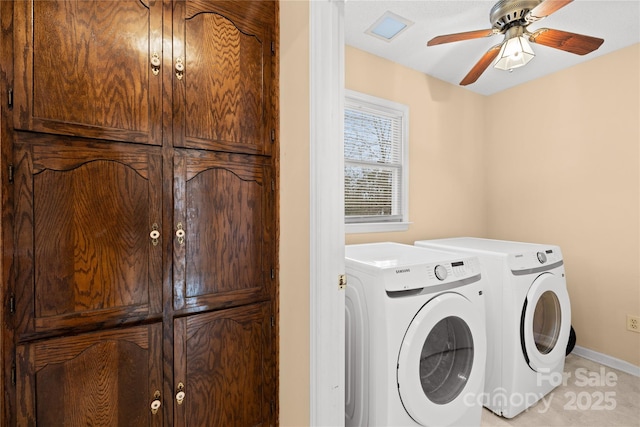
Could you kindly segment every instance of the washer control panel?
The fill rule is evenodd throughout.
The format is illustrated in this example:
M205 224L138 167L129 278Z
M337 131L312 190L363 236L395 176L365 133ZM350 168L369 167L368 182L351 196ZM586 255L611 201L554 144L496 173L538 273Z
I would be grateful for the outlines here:
M452 261L445 261L408 266L401 268L387 269L384 274L385 278L385 287L387 291L403 291L456 282L468 278L481 275L481 268L478 258L474 256L457 258Z
M556 246L551 246L547 247L541 247L525 252L516 252L509 254L509 269L515 274L522 274L533 273L553 268L563 264L563 258L560 248Z

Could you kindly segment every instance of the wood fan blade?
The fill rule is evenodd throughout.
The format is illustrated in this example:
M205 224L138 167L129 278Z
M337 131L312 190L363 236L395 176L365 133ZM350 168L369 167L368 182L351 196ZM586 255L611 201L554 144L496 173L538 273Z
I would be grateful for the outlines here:
M542 28L529 35L529 40L534 43L539 44L558 49L579 55L585 55L599 48L604 41L603 39L574 33L564 31Z
M465 86L475 82L497 56L499 54L502 43L489 49L464 78L460 83L461 86Z
M438 36L428 41L427 46L432 46L447 43L466 40L479 38L492 36L497 33L492 29L487 29L485 30L478 30L451 34Z
M573 1L574 0L545 0L532 9L528 14L526 20L532 22L543 18L550 15Z

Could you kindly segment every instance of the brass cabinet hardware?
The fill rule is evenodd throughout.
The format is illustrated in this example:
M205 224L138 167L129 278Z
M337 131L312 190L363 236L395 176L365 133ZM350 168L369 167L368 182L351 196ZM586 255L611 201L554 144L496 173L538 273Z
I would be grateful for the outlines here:
M154 398L151 403L150 407L153 415L157 414L158 411L161 405L161 401L160 399L161 395L159 390L156 390L154 394Z
M181 80L183 76L184 72L185 66L181 57L177 57L179 58L176 58L175 66L176 76L178 80Z
M179 382L177 388L176 396L175 396L177 404L180 405L183 403L185 397L184 384L181 382Z
M158 230L158 225L159 224L155 223L152 226L152 231L149 233L153 246L157 246L157 245L159 241L160 233Z
M161 62L160 58L157 52L154 52L152 56L150 61L153 75L158 75L159 73Z
M181 246L184 245L185 239L185 235L186 235L185 231L181 222L179 222L176 227L176 236L178 240L178 242Z

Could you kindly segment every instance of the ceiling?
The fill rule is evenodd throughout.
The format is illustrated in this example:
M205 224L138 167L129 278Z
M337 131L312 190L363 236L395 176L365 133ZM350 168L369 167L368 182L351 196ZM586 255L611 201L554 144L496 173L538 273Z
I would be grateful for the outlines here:
M392 61L456 85L461 81L479 59L493 46L501 43L504 37L500 35L427 47L425 43L435 36L475 30L490 29L489 12L496 1L426 0L347 0L345 4L345 40L346 44ZM491 64L475 83L463 87L479 94L489 95L578 64L640 42L640 0L575 0L549 16L530 25L527 29L531 32L541 28L548 28L603 38L604 42L598 50L582 56L537 44L531 44L536 56L525 66L509 72L495 69ZM365 34L366 30L388 10L415 23L390 42Z

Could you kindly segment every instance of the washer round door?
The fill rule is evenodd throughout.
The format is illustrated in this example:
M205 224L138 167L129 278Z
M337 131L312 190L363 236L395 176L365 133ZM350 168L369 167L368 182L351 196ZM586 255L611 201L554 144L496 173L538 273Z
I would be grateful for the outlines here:
M546 372L546 370L554 367L564 359L571 326L571 311L569 298L564 280L558 276L550 273L544 273L534 280L529 289L523 308L521 327L521 339L524 355L530 367L537 372Z
M403 406L411 417L420 425L440 425L453 423L469 410L469 406L478 404L483 385L483 374L486 357L485 321L483 312L477 309L471 301L456 293L444 293L432 299L421 308L409 326L400 348L397 371L398 389Z

